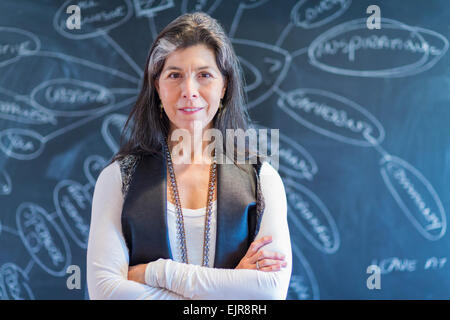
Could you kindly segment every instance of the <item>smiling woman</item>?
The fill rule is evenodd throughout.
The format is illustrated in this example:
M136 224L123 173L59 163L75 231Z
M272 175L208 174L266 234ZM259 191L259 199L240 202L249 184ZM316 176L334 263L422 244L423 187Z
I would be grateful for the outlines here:
M210 49L204 44L199 44L187 48L175 51L168 56L160 76L155 82L156 89L161 100L162 105L166 114L170 121L170 132L177 128L184 128L191 132L191 136L194 136L193 132L194 128L194 120L201 121L201 129L208 129L213 127L212 121L218 110L220 101L224 97L226 89L226 79L221 73L216 64L214 51Z
M261 154L250 157L250 148L246 145L242 153L246 155L248 163L240 164L234 151L235 143L215 138L211 154L205 133L212 128L225 137L229 131L247 131L251 123L244 105L241 68L230 41L217 21L203 12L182 15L173 21L158 35L149 52L141 91L123 129L120 150L102 171L97 180L92 202L92 212L87 255L87 277L90 299L286 299L292 267L292 256L287 217L286 196L283 183L278 173ZM187 159L201 157L201 162L177 163L171 159L177 148L179 130L186 132L181 143L191 145ZM217 157L225 155L231 161L217 162Z

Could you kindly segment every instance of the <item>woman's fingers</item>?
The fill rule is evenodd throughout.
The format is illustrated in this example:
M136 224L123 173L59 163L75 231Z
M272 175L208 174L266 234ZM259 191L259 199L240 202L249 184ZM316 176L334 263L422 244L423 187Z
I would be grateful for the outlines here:
M275 264L265 265L263 268L259 262L258 262L260 266L259 271L270 272L274 271L278 271L287 266L287 262L282 262L275 260L271 260L273 261L277 261L273 263Z
M257 253L260 248L265 245L271 242L272 241L272 237L271 236L267 236L254 241L253 241L248 250L246 254L247 257L250 258L256 253Z
M275 252L264 250L259 250L258 252L251 257L250 256L249 260L251 263L255 263L260 260L267 259L279 260L283 260L285 259L285 255Z
M285 261L276 260L272 259L261 259L263 260L259 260L258 263L260 269L264 267L277 265L284 266L282 267L286 266L287 262Z
M237 269L256 269L256 262L258 262L258 270L268 272L277 271L286 266L288 262L284 261L285 255L275 252L260 249L264 246L272 241L272 236L266 236L252 242L245 256L241 260L236 268Z
M240 261L238 265L237 265L235 269L255 269L255 265L256 259L252 259L252 258L258 251L261 247L271 242L272 241L272 237L270 236L266 236L252 242L247 251L245 255Z

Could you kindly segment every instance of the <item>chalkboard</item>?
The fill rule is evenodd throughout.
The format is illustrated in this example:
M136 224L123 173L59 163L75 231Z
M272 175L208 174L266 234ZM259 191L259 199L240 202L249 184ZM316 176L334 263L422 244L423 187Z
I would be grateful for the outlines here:
M23 1L3 0L0 4L0 294L2 299L88 299L86 280L86 253L93 189L100 170L118 149L120 132L138 93L148 50L159 31L180 14L199 10L209 13L224 26L240 59L246 79L247 108L252 119L260 129L279 129L278 168L287 192L289 225L294 261L288 299L450 299L449 236L447 230L447 213L450 209L450 95L449 21L450 2L439 0L331 0L155 1L145 0ZM81 15L81 29L68 29L68 5L78 5ZM70 288L71 278L79 267L81 286ZM273 144L269 151L273 156L276 150Z

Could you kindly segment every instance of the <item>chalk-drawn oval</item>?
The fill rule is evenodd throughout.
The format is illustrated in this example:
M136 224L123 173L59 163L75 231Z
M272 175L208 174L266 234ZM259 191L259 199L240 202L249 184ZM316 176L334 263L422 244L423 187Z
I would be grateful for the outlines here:
M297 122L320 134L327 136L341 142L364 147L373 146L373 143L379 144L383 141L385 133L383 127L375 117L362 107L356 103L346 98L330 92L318 89L300 88L287 93L285 96L281 96L277 101L277 105ZM365 135L373 138L369 143ZM325 128L333 124L332 130ZM337 110L338 106L342 110Z
M279 47L252 40L244 39L239 39L233 38L232 43L240 60L243 60L243 68L246 81L250 86L244 88L248 95L248 102L246 106L248 110L261 104L272 95L286 76L292 59L289 52Z
M288 207L291 211L288 217L290 224L293 228L298 228L311 244L323 253L332 254L336 252L340 246L340 237L338 229L333 218L324 204L314 193L303 186L294 182L290 179L284 179L284 183L286 191Z
M8 64L15 62L23 56L32 55L40 50L41 44L39 38L34 34L28 31L16 28L10 27L5 27L1 26L0 29L0 39L2 39L2 49L0 53L0 68Z
M107 163L106 159L101 156L97 155L92 155L88 157L87 157L84 162L84 172L86 177L91 185L95 185L98 176L103 168L106 164Z
M42 153L45 143L44 137L43 137L38 133L34 131L25 129L15 128L11 128L0 131L0 149L9 157L21 160L29 160L33 159L37 157Z
M11 193L12 191L12 184L11 179L7 171L3 170L1 171L0 172L0 195L7 195ZM1 230L1 226L0 225L0 230Z
M292 258L292 264L293 264L291 280L289 284L289 288L287 296L287 299L292 300L320 300L320 292L317 280L311 267L309 263L302 253L295 241L293 241L291 246L293 255Z
M20 204L16 212L16 222L19 234L27 250L35 262L44 270L51 275L59 277L66 275L66 271L71 259L71 251L67 239L58 225L50 218L44 209L35 204L25 202Z
M11 93L4 90L0 88L0 118L20 123L31 124L47 124L45 123L57 124L57 121L53 114L41 109L34 106L26 99L21 97L16 97Z
M54 79L43 82L33 89L31 93L31 98L33 102L43 109L59 116L82 116L94 113L107 107L115 103L115 95L108 89L95 83L66 78Z
M446 214L439 196L430 183L417 169L405 161L397 157L390 156L382 160L380 171L385 184L399 206L409 220L422 236L431 241L442 239L446 232Z
M19 268L16 264L12 263L6 263L1 266L0 271L0 277L2 280L2 285L6 298L16 300L33 300L35 299L32 291L28 283L29 279L22 269Z
M280 165L279 169L285 174L290 176L295 179L306 179L310 181L314 178L314 175L318 172L318 168L316 163L314 159L308 151L302 146L292 139L285 135L281 134L280 135L281 144L279 152L280 160Z
M96 1L86 1L75 3L71 0L68 0L62 4L55 14L53 21L53 25L56 31L65 37L72 39L84 39L98 36L106 33L110 30L123 24L132 17L132 5L130 0L108 0L110 1L100 3ZM67 28L66 22L70 15L65 12L71 3L79 6L81 11L80 28L71 30Z
M351 3L351 0L335 0L331 1L327 0L300 0L293 8L291 12L291 18L292 22L295 26L307 29L315 28L324 25L342 15L349 7Z
M242 68L244 72L246 75L246 83L243 91L247 92L251 91L257 88L262 82L263 81L261 73L254 65L244 58L239 56L239 60ZM249 79L253 80L251 83Z
M365 77L399 77L419 73L432 67L447 52L449 45L448 40L443 36L431 30L410 26L395 20L383 18L381 25L381 33L373 34L367 28L365 19L356 19L333 27L316 38L310 45L308 49L309 60L312 65L325 71L342 75ZM378 69L373 69L373 61L377 61ZM429 45L432 41L437 47ZM333 57L325 61L328 56Z
M56 186L53 194L53 198L57 213L70 236L79 247L83 248L87 248L89 233L89 221L91 205L91 198L82 185L77 182L69 180L61 180Z
M255 125L256 128L261 129L266 129L267 131L268 155L272 155L276 152L278 153L279 161L279 172L293 179L306 179L310 181L314 178L314 176L318 171L317 165L314 159L307 150L291 138L279 132L278 132L281 143L280 143L278 152L272 149L271 145L269 145L271 138L270 134L271 129L261 125ZM261 133L258 129L258 134L262 134Z
M125 124L127 117L121 114L111 114L106 117L103 122L101 132L104 139L110 149L114 153L118 152L119 146L120 135Z

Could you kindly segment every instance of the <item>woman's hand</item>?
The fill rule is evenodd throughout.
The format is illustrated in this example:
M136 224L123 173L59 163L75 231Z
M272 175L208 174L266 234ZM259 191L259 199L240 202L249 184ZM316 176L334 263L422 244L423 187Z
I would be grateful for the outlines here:
M286 267L287 263L288 262L284 261L285 257L284 255L274 252L263 250L258 250L263 246L271 242L273 237L268 236L257 240L253 241L248 250L246 254L241 260L238 265L235 269L257 269L263 271L277 271L281 269L281 267ZM260 268L257 268L256 262Z
M138 282L144 284L146 284L145 279L145 272L147 264L140 264L133 266L129 267L128 274L128 280L130 280Z

